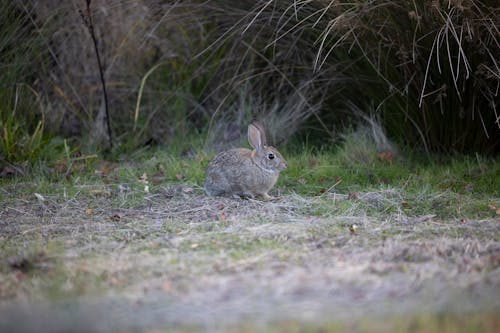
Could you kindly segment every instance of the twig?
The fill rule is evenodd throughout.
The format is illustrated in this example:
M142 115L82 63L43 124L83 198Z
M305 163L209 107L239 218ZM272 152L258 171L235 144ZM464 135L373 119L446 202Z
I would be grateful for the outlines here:
M105 105L106 121L108 136L110 150L113 148L112 137L109 112L107 91L106 90L106 85L104 76L103 69L97 43L97 39L95 35L93 21L90 9L91 0L86 0L86 11L85 16L80 9L80 15L86 26L90 34L93 41L97 61L99 70L100 78L103 91Z

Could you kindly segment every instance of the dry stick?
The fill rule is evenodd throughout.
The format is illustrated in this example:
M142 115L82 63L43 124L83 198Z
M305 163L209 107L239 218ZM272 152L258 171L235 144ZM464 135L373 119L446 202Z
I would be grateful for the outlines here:
M93 22L90 7L91 0L86 0L86 18L83 14L81 10L80 12L81 16L90 34L93 41L97 61L99 70L100 78L103 91L104 100L105 104L106 122L108 135L109 145L110 149L114 148L113 147L109 113L108 100L104 75L96 38L94 30Z

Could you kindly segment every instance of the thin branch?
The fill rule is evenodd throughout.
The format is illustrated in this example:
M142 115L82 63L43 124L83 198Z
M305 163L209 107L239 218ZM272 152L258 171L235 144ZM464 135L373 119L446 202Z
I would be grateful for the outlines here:
M108 101L108 97L106 88L106 84L101 60L98 48L97 39L95 35L94 26L91 12L90 8L91 0L86 0L86 11L85 16L80 9L80 14L91 36L93 42L97 60L99 71L105 105L106 121L108 136L109 146L111 150L113 146L110 119Z

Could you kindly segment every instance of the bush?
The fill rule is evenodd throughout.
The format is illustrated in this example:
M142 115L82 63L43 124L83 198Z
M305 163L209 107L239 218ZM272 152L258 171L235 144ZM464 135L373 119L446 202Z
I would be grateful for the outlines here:
M267 56L278 68L274 71L283 73L288 80L298 84L299 80L295 75L298 68L310 68L318 85L327 89L325 102L319 116L323 124L343 124L359 116L357 110L377 113L390 136L410 145L420 144L429 151L498 152L500 148L500 125L497 112L500 75L498 60L500 46L498 38L499 10L494 1L379 1L375 2L359 1L334 2L317 0L304 2L260 1L256 4L241 1L226 10L234 12L241 8L241 16L227 15L233 22L234 35L250 34L255 41L252 48ZM230 2L218 1L225 6Z
M411 146L418 146L428 151L497 153L500 149L500 125L497 112L500 75L497 57L500 52L498 37L499 13L494 1L449 0L387 1L249 1L230 1L224 0L159 3L145 0L111 2L99 1L92 2L94 21L108 85L112 126L120 145L134 148L148 142L171 144L191 135L205 138L208 144L222 141L227 143L244 136L246 123L255 117L267 123L272 141L286 141L299 132L307 136L309 141L324 145L338 140L344 128L367 118L379 119L390 139ZM39 73L42 95L52 111L47 114L47 127L58 133L85 137L94 125L102 100L95 57L91 51L89 37L76 9L83 4L75 0L65 4L31 1L35 22L49 22L53 30L45 29L52 61L47 74Z

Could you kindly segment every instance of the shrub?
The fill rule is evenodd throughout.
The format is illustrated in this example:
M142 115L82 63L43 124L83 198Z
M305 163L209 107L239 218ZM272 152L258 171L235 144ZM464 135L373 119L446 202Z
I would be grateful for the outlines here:
M347 1L341 2L315 0L311 1L259 1L255 3L240 0L237 6L231 2L231 12L243 11L241 17L228 15L234 22L232 28L237 36L250 32L256 42L251 46L261 54L268 52L268 58L281 65L278 69L292 82L295 68L312 68L320 82L327 85L327 99L319 116L323 123L344 123L356 115L356 110L375 111L392 137L411 145L420 144L428 150L438 151L485 152L498 152L500 148L500 124L497 110L500 79L498 30L500 15L495 1L438 1L434 0L406 1ZM224 5L230 6L228 1L218 1ZM327 80L331 74L338 80Z
M500 52L498 37L499 10L493 0L337 1L316 0L302 1L269 0L163 2L135 1L92 1L93 16L107 81L113 130L122 144L132 141L131 148L151 141L169 144L194 133L207 139L206 143L231 141L244 135L246 123L252 118L264 120L274 141L285 141L298 132L308 136L309 141L327 144L340 138L342 129L367 117L380 120L389 138L410 146L420 146L428 151L497 153L500 149L500 124L497 111L500 73L497 57ZM95 58L89 47L89 37L76 9L83 4L75 0L64 3L33 1L30 8L38 15L32 17L37 22L49 22L45 31L53 64L46 75L40 75L44 97L52 112L47 114L48 127L66 135L84 136L92 127L102 103Z

